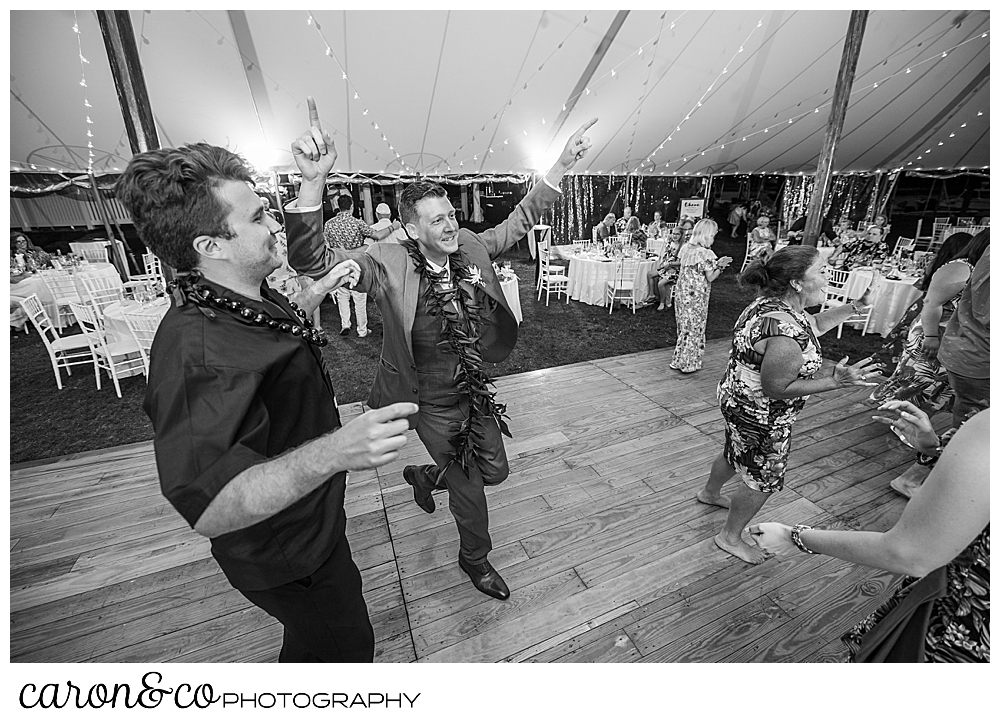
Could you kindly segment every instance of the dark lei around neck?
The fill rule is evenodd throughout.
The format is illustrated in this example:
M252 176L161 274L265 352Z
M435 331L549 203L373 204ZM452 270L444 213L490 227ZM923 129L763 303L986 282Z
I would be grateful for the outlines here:
M306 341L317 346L326 346L328 341L324 334L312 328L313 324L306 313L292 301L288 302L300 320L298 324L274 319L268 312L248 306L244 302L219 295L212 288L198 283L202 276L196 272L179 276L168 284L167 290L173 297L175 303L178 307L189 301L194 304L207 316L214 319L214 314L209 308L213 307L234 312L250 323L302 338Z
M417 271L427 282L424 298L429 310L441 323L442 340L438 344L443 350L453 352L459 360L456 384L458 392L469 397L469 414L450 441L454 450L453 458L439 470L439 480L443 479L450 466L457 461L467 475L478 455L470 433L474 420L493 417L504 435L512 437L506 423L506 406L495 401L496 392L490 389L495 381L484 371L480 348L483 324L482 307L467 287L457 283L463 280L474 288L476 280L457 252L449 256L453 284L446 286L447 274L445 270L434 272L415 241L409 239L402 244L409 254Z

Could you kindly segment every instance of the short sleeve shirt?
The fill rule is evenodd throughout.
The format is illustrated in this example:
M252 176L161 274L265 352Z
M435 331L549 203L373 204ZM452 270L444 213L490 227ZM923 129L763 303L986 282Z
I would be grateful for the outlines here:
M166 498L192 527L222 489L241 472L341 426L332 386L319 351L300 337L254 324L233 312L186 303L179 307L174 302L161 323L151 349L150 371L144 406L154 428L154 448L161 489ZM311 574L327 559L345 529L344 500L346 473L340 472L279 513L253 525L212 538L212 552L232 585L239 589L256 590L279 586ZM264 301L250 300L222 287L202 281L216 293L270 314L275 320L293 322L297 318L284 297L262 285Z
M365 222L353 216L348 211L341 211L338 215L325 222L323 233L325 242L329 247L350 250L363 246L366 238L376 239L375 234Z

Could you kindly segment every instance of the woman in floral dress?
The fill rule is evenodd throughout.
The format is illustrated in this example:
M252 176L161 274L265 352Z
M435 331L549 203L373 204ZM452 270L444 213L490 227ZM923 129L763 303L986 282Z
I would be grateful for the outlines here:
M880 407L886 415L875 419L890 425L899 436L922 453L925 463L934 467L920 495L914 496L893 528L886 532L812 529L801 524L792 527L774 522L751 526L749 533L759 547L779 555L826 554L873 568L905 573L907 577L887 601L842 638L853 662L989 662L989 486L989 409L980 412L963 424L950 441L938 439L926 414L908 402L894 401Z
M672 306L673 292L678 276L680 263L678 258L683 242L684 233L680 228L675 226L669 230L665 239L663 250L655 268L648 273L648 287L651 291L650 305L658 305L657 310L661 311Z
M711 284L731 262L732 258L727 256L718 258L710 249L718 229L716 222L710 219L702 219L697 222L688 241L684 244L679 253L680 269L674 294L677 335L676 346L670 368L689 374L701 369L705 343L705 333Z
M951 315L975 264L982 255L988 243L988 236L974 246L968 243L969 234L961 234L966 240L956 239L957 248L951 245L952 237L943 245L925 279L926 296L913 304L920 310L915 314L909 309L903 318L909 317L910 323L905 329L905 340L894 371L888 380L874 390L870 399L879 404L894 399L911 401L926 412L949 411L954 395L948 383L947 372L939 362L936 354L941 334ZM894 341L891 337L882 348L891 347ZM925 328L934 330L932 334L924 334ZM890 336L903 334L894 329Z
M700 502L730 508L726 524L714 540L718 547L753 565L764 561L766 553L742 540L742 531L772 493L783 489L792 427L809 394L835 390L851 385L874 386L865 380L879 370L868 358L849 366L847 357L840 361L829 375L816 376L823 364L817 337L842 323L868 302L857 301L814 315L806 314L805 308L823 303L827 281L824 261L814 246L789 246L774 253L769 259L753 261L740 276L740 284L757 288L759 297L744 310L734 327L734 335L729 364L717 390L726 427L725 448L713 462L708 482L696 497ZM738 472L742 481L731 498L721 494L722 486Z

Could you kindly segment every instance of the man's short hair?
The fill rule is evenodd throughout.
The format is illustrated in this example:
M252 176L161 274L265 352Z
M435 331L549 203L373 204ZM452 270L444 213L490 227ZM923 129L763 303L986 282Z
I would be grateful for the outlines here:
M129 212L142 242L164 262L182 272L192 271L198 266L199 255L191 244L196 237L203 235L231 239L234 234L227 221L231 208L215 191L223 182L231 180L252 183L252 176L248 165L242 157L226 149L204 143L197 143L180 147L151 150L135 155L115 185L115 194Z
M337 205L340 211L345 211L353 208L353 199L350 195L346 194L342 194L338 196Z
M420 200L430 197L447 197L447 193L441 185L430 181L417 181L406 186L401 195L398 207L400 218L403 224L416 223L418 217L416 206Z

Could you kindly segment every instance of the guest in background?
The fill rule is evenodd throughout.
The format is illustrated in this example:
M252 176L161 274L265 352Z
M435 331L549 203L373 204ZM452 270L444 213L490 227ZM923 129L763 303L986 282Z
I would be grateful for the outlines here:
M871 265L879 262L889 255L888 249L882 229L876 226L871 226L862 234L857 235L843 242L841 253L837 255L841 259L840 264L843 269L848 270L861 266ZM832 261L828 261L832 266Z
M395 228L391 220L391 210L387 203L382 202L378 204L375 210L377 222L371 226L372 231L377 233L386 229L392 229L390 234L382 239L383 241L400 242L405 241L406 237L405 229L399 228Z
M817 376L823 363L818 337L860 311L866 301L857 301L811 316L804 309L824 302L827 279L823 259L813 246L799 246L782 248L766 260L754 260L740 276L740 284L757 289L758 295L737 319L728 366L717 390L726 429L724 449L713 462L709 479L697 496L699 502L730 508L724 528L714 539L717 547L753 565L765 560L764 552L742 540L741 533L772 493L783 489L793 424L809 395L854 386L875 386L865 380L879 370L868 358L849 366L847 356L835 365L830 375ZM731 498L721 494L722 487L737 471L743 481Z
M327 246L332 249L338 248L349 250L360 248L365 244L365 239L381 240L389 236L399 226L398 222L378 231L374 231L363 221L352 215L353 199L349 194L341 194L337 200L339 214L324 224L323 235ZM350 330L350 308L352 298L354 303L358 337L364 338L368 335L367 320L367 295L342 286L336 289L334 297L339 309L341 324L340 336L346 336Z
M908 575L894 596L844 637L855 662L989 662L989 552L990 490L989 467L989 410L979 412L959 429L943 451L926 414L907 402L890 402L892 416L875 418L890 425L911 445L938 459L920 494L913 496L895 525L888 532L812 529L808 526L761 523L748 529L757 547L777 555L824 554L858 564Z
M51 266L51 256L31 242L27 235L22 232L11 232L11 248L10 267L12 271L18 268L22 270L16 279L12 274L11 283L15 283L24 278L32 272L42 268L47 268Z
M681 229L683 236L682 242L686 243L690 238L695 225L695 221L689 217L683 216L678 223L678 227Z
M719 258L710 250L719 227L712 219L701 219L695 225L691 236L680 250L678 256L680 267L675 290L677 338L671 368L686 373L695 372L701 368L705 342L705 335L711 284L733 260L727 256Z
M797 245L802 244L807 218L804 214L796 220L788 230L789 245ZM837 233L834 228L831 217L823 218L820 233L820 240L825 237L828 242L832 243L837 237Z
M872 224L868 227L870 228L873 226L879 228L884 236L888 235L890 227L888 223L888 217L884 214L880 213L875 216Z
M660 210L655 210L653 220L645 228L648 238L657 239L666 234L667 229L666 224L662 219L662 214Z
M678 256L683 243L683 233L680 228L675 226L669 230L667 238L664 243L664 247L655 267L648 275L648 287L652 292L652 297L646 305L658 304L657 310L663 310L672 306L673 291L679 272L680 264Z
M985 250L975 266L954 313L949 320L936 355L948 371L948 378L955 395L952 411L953 415L953 426L958 426L969 414L989 407L990 383L990 271L989 228L976 235L971 245L987 244Z
M748 239L748 249L747 253L752 257L761 257L765 259L774 251L774 246L776 238L774 233L770 228L770 219L766 216L762 216L757 219L757 225L750 233Z
M728 217L728 221L730 225L730 236L735 239L740 237L745 231L746 220L748 212L746 206L742 200L737 200L734 204Z
M616 222L615 227L619 235L630 235L639 230L641 226L638 217L633 216L633 210L629 205L624 208L624 216Z
M913 304L890 334L882 349L890 349L901 336L904 343L894 371L890 377L872 392L870 399L879 404L892 400L910 401L930 414L951 409L952 395L946 373L937 356L941 333L951 317L975 265L986 249L988 237L973 248L968 234L954 234L942 246L921 282L916 286L926 293ZM925 329L930 329L931 333L925 335Z
M610 236L614 235L616 222L614 213L608 213L601 222L596 225L593 230L593 238L595 242L604 243Z

